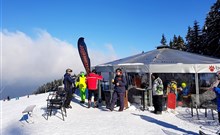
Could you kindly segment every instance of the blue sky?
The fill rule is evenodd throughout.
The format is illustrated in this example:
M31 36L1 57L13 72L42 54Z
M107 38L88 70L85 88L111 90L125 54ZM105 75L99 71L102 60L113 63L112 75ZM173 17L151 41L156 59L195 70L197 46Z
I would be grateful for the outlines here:
M82 36L84 37L88 47L96 48L101 50L105 44L112 44L118 57L125 57L142 51L148 51L153 49L160 44L161 36L164 33L168 41L172 38L174 34L185 37L188 26L193 26L194 20L197 20L201 26L203 25L206 15L209 11L215 0L184 0L180 1L174 0L128 0L52 0L2 0L2 28L11 31L19 30L27 34L32 37L36 36L34 32L35 29L41 29L45 30L53 36L57 38L68 42L74 45L76 45L78 38Z
M203 26L206 16L215 0L132 0L1 0L1 29L0 33L1 39L1 88L0 93L3 98L8 95L13 96L18 96L33 92L37 88L43 84L61 78L67 68L72 68L74 73L78 73L84 69L77 50L77 42L79 37L84 37L88 48L92 66L139 53L152 50L159 45L163 32L168 41L173 38L174 34L185 37L188 26L193 26L194 21L197 20L200 26Z

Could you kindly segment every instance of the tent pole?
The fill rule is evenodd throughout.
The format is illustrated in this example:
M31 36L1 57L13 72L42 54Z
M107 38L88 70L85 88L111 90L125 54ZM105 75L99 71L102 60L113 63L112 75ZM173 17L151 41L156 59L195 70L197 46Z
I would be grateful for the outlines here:
M152 82L151 73L149 71L149 89L150 87L149 92L149 100L150 106L153 106L152 97Z
M113 91L114 87L113 89L112 79L114 79L114 73L113 72L109 72L109 81L110 95L110 104L112 101L112 97L113 93L114 89Z
M199 83L198 79L199 81L198 77L198 73L195 73L195 78L196 92L196 101L197 105L198 105L200 101L199 100Z
M101 89L101 82L102 81L98 80L98 95L99 93L98 97L99 97L98 103L101 103L102 102L101 93L102 92Z

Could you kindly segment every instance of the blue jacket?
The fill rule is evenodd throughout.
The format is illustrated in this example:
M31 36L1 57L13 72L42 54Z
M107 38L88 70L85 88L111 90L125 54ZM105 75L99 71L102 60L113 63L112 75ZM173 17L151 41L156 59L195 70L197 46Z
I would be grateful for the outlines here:
M183 96L188 96L189 92L189 88L188 87L184 87L186 88L183 88L182 93Z
M218 112L220 112L220 85L219 83L218 87L214 87L214 92L215 90L217 100L217 104Z
M126 88L125 88L127 84L125 77L123 75L121 76L115 76L114 82L115 86L114 88L116 92L122 93L125 92ZM116 83L119 83L119 86L116 85Z
M71 78L70 74L66 73L64 76L64 78L63 82L65 91L69 91L73 89L73 85L71 84L75 84L75 80L72 78Z

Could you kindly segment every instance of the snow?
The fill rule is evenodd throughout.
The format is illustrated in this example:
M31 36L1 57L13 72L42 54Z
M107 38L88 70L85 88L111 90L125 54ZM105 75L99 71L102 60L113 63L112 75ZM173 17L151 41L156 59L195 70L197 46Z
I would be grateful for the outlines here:
M197 117L191 117L190 109L186 108L178 107L176 110L177 114L165 112L161 115L156 115L148 111L154 109L151 107L144 111L141 111L137 106L131 105L129 109L125 110L122 112L118 112L118 107L112 112L104 108L106 107L102 105L99 109L95 108L86 109L86 105L79 104L80 99L77 95L71 103L73 109L67 109L67 117L65 117L65 121L62 120L62 115L58 112L50 117L46 121L46 100L48 96L48 93L45 94L33 95L23 97L21 96L19 100L13 99L9 101L0 101L1 105L1 135L48 135L46 134L55 135L72 135L70 134L79 135L86 134L93 135L160 135L165 135L163 134L173 135L198 134L199 130L201 130L200 126L209 126L213 128L217 128L217 120L213 120L209 111L207 119L204 117L204 113L200 110L200 116L201 120L198 120ZM36 105L31 117L28 117L27 122L21 119L23 115L22 112L28 105ZM217 119L217 115L215 111L215 119Z

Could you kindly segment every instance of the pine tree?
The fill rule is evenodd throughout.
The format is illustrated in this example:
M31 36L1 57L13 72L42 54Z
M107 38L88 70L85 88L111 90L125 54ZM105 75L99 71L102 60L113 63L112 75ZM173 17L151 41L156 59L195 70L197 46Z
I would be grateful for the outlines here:
M61 86L62 84L62 79L57 79L59 80L55 80L51 82L48 82L48 83L41 85L43 86L39 86L35 92L34 93L34 94L38 94L47 92L54 91L59 87L57 86Z
M220 0L217 0L211 8L211 9L206 18L204 27L203 32L203 36L205 40L204 41L204 52L205 54L213 56L218 57L220 58Z
M177 49L177 37L178 36L174 35L173 40L172 44L173 42L172 46L172 49Z
M170 48L173 48L173 41L171 39L169 43Z
M192 37L193 33L192 35L193 31L192 29L189 25L188 28L188 29L186 37L185 37L187 42L186 45L186 51L191 52L192 52L193 49L192 48L193 44L192 46Z
M202 52L201 53L202 41L202 34L199 26L197 21L194 21L194 25L192 30L189 26L188 28L188 32L186 38L186 39L188 43L187 45L188 47L187 51L194 53L196 53L201 54Z
M165 37L164 34L162 34L162 38L160 43L162 44L160 45L166 45L167 42Z
M177 39L177 49L180 50L186 50L185 43L182 37L179 35Z

